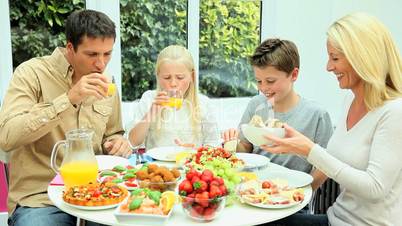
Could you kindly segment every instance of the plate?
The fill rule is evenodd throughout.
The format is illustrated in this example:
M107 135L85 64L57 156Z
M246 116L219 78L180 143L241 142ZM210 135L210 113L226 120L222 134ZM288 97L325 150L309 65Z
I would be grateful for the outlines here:
M68 203L63 200L62 201L63 203L68 206L79 209L84 210L100 210L113 208L119 205L121 203L111 204L113 205L97 206L84 206L76 205Z
M147 152L145 153L154 159L161 161L175 162L175 156L179 153L190 149L188 148L177 146L167 146L165 147L161 147L153 148L149 150L145 151Z
M270 209L278 209L289 208L297 205L301 203L301 201L299 202L294 202L287 204L277 204L273 205L271 204L262 204L258 203L244 202L247 203L249 205L261 208Z
M265 173L262 175L258 175L261 180L269 179L270 180L286 180L288 183L288 187L293 188L298 188L306 186L312 183L313 179L311 175L301 171L293 170L282 170L280 171L269 171Z
M119 165L125 166L129 165L129 160L125 158L117 156L107 155L96 155L96 158L98 162L98 170L102 170L111 169L116 166Z
M261 170L267 167L270 161L271 160L267 157L262 155L250 153L236 153L236 157L244 161L245 165L242 169L242 170L246 171L250 171Z
M272 142L264 137L264 136L268 134L276 136L282 138L285 136L285 132L284 128L277 128L261 127L257 127L247 124L242 124L241 127L242 132L246 139L252 143L253 145L260 146L266 144L271 144Z

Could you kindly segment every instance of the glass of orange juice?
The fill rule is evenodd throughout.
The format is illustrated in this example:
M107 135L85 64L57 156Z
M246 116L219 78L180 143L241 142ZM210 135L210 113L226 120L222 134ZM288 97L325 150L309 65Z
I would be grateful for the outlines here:
M108 97L115 95L117 87L115 83L115 80L113 76L112 75L111 81L112 82L108 83L108 87L107 96L110 96Z
M183 101L182 95L180 91L181 90L170 90L166 91L169 98L168 102L161 104L164 106L171 107L176 109L180 109L182 107Z
M60 167L60 173L63 179L64 183L67 188L72 186L81 185L85 185L89 183L96 183L98 171L98 166L96 162L84 161L73 161L65 164Z

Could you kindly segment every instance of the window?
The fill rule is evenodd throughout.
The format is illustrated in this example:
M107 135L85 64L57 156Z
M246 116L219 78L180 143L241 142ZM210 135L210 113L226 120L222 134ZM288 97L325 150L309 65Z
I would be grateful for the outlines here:
M122 74L123 100L134 100L140 98L143 93L147 90L156 88L156 83L154 70L158 53L168 45L175 44L186 46L187 38L186 30L187 12L187 0L163 1L133 0L120 1L121 50L122 56Z
M199 83L199 87L201 92L213 97L234 97L255 95L257 91L252 68L248 62L248 57L252 54L259 43L260 23L260 1L254 0L248 1L224 0L202 0L200 3L200 37L199 44L200 48L199 65L200 70Z

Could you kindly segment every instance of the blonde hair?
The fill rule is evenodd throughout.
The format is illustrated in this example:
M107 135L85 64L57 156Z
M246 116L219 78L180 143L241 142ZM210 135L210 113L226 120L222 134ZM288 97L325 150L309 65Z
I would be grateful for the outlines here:
M327 32L328 40L334 48L343 53L351 65L364 83L364 102L369 111L384 104L384 102L402 96L402 60L397 47L393 40L389 31L379 20L374 17L364 13L352 13L341 18L332 24Z
M191 119L191 124L193 132L196 137L200 137L200 131L201 113L199 103L198 94L197 96L198 91L195 82L195 67L193 59L190 52L184 47L179 45L171 45L164 48L159 54L156 62L155 73L157 81L157 90L161 92L158 76L160 69L161 65L165 63L171 63L171 62L183 64L191 73L192 79L190 83L189 87L183 96L184 104L188 105L190 109ZM159 123L160 125L160 119L158 119Z

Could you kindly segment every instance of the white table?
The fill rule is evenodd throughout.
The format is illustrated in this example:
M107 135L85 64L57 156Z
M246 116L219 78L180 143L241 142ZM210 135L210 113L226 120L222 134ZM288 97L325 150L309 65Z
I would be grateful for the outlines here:
M254 225L274 221L289 216L298 211L308 204L312 196L312 190L311 186L307 186L304 188L305 194L305 200L300 204L289 208L279 209L262 209L238 202L224 209L219 217L207 223L195 221L185 215L180 205L176 205L170 218L166 224L166 226L185 226L192 225L215 226L229 225L233 226ZM92 211L76 209L76 208L68 206L63 203L62 196L63 186L48 186L48 195L51 201L61 210L72 215L89 221L116 226L141 225L141 222L134 222L129 224L123 223L119 223L113 214L114 209ZM258 173L262 175L269 170L287 170L287 168L271 163L268 167Z

